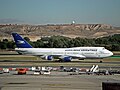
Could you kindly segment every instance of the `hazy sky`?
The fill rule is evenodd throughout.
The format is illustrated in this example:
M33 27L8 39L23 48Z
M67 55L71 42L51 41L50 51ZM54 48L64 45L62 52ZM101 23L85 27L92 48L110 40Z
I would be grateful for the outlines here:
M97 23L110 24L116 26L120 26L120 0L0 0L0 23L19 23L38 24L58 24L71 23L73 19L74 20L78 23L84 24L85 23L89 24L93 23Z

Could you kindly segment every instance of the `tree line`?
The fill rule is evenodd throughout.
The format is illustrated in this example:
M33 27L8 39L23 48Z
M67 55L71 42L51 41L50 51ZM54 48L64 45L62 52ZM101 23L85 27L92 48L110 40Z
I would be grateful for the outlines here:
M96 38L91 39L85 38L75 37L77 38L71 38L60 36L43 37L42 38L38 40L33 42L31 41L30 40L28 37L23 38L30 43L33 47L38 48L63 48L78 47L88 47L88 46L92 47L96 46L94 47L105 47L105 48L110 50L113 51L120 51L120 34L114 34L116 35L112 35L107 37L98 38L94 39ZM0 41L0 49L12 49L16 48L16 46L14 42L15 41L8 41L7 39L3 39L3 41Z

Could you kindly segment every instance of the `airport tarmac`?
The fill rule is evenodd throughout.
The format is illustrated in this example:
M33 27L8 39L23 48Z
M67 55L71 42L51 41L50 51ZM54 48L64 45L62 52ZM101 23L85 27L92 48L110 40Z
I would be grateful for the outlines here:
M11 55L7 54L0 54L0 68L7 68L11 67L9 68L16 67L25 67L40 66L48 66L57 67L61 66L72 67L87 68L91 68L93 64L94 65L98 65L100 69L115 69L120 70L120 57L115 58L113 57L101 59L93 59L77 60L73 60L70 62L59 62L53 61L43 60L39 58L37 58L33 56L29 56L14 54ZM104 61L102 62L104 63L100 63L100 60Z
M107 81L120 81L120 75L100 75L102 76L94 75L72 75L64 74L64 72L60 74L56 73L58 72L53 72L53 74L49 75L13 75L6 73L4 74L0 74L0 90L102 90L102 82Z
M0 61L0 65L1 69L2 67L4 68L15 67L13 68L18 67L25 67L40 66L48 66L57 67L61 66L72 67L87 68L93 67L91 66L93 65L97 65L102 69L120 69L120 60L114 61L115 60L111 61L112 60L105 61L104 59L102 63L99 62L99 60L75 60L74 62L74 60L70 62L57 62L53 61L41 60L25 60L23 59L19 60L21 59L16 60L18 59L11 60L7 59L3 59L1 60Z
M18 75L9 73L1 74L0 75L0 90L102 90L102 82L107 81L120 81L120 75L99 75L101 76L95 75L68 75L67 73L61 72L62 73L57 72L54 72L50 74L52 75L30 75L32 74L24 75ZM42 60L38 59L38 61L35 57L31 56L15 55L9 55L3 54L1 55L0 56L0 67L8 67L6 68L13 67L23 67L40 66L51 66L56 67L63 66L72 67L89 68L93 65L99 65L99 68L102 69L115 69L120 70L120 58L111 58L103 59L103 63L99 63L99 60L90 60L78 61L80 60L69 62L59 62Z

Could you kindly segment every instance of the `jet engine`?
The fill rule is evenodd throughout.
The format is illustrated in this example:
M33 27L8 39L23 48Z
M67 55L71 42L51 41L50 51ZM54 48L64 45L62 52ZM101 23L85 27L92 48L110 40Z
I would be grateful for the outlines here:
M63 60L65 62L71 62L72 58L70 57L64 57Z

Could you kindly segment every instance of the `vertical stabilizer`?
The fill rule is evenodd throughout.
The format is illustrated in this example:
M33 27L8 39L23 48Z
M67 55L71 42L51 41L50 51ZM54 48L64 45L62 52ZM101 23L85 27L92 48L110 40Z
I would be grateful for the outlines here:
M16 33L12 33L12 35L14 39L15 43L18 49L19 48L32 48L32 46L24 39L18 34Z

